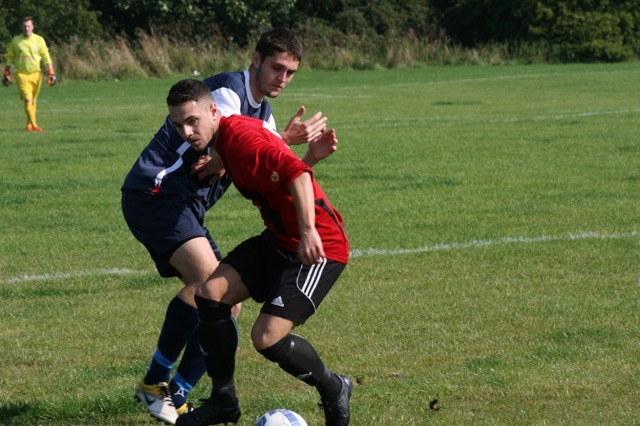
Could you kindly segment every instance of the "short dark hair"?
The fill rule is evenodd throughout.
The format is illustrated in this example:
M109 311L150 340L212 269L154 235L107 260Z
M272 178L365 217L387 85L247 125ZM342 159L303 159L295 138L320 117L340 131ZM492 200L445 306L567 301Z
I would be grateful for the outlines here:
M172 86L167 97L167 106L179 106L192 101L198 102L207 96L212 97L210 88L206 84L199 80L195 79L185 79L179 81Z
M303 48L301 43L297 37L289 30L283 27L278 27L266 31L262 34L256 45L255 50L260 56L261 60L263 60L267 57L274 56L279 53L287 53L298 61L302 61L303 52Z

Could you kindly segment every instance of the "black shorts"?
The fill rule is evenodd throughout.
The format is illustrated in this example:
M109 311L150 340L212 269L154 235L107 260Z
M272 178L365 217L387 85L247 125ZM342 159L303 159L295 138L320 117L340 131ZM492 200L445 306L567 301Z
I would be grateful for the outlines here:
M303 324L317 309L344 269L346 265L330 259L324 259L323 263L314 265L304 265L300 260L298 254L282 248L266 230L261 235L250 238L233 249L221 262L231 266L239 273L252 298L263 305L261 312L290 320L297 324Z
M155 263L161 277L180 277L179 272L169 263L169 259L178 248L188 240L199 237L207 238L217 258L221 258L219 250L207 229L203 224L204 218L204 208L187 200L176 197L161 197L125 189L122 193L122 209L125 220L134 237L144 245Z

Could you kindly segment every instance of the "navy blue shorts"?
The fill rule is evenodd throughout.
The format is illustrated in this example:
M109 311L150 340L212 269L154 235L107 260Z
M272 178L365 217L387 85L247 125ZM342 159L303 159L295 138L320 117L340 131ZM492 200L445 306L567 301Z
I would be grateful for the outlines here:
M325 258L322 264L304 265L300 260L298 254L280 247L267 230L260 235L250 238L233 249L221 262L232 266L240 275L252 298L259 303L264 303L260 312L291 320L297 324L302 324L313 315L346 266L345 264Z
M187 199L176 197L162 197L124 189L122 193L122 209L125 220L134 237L144 245L155 263L161 277L180 277L180 273L170 265L169 260L175 251L188 240L199 237L207 238L217 258L221 258L219 250L204 224L204 208L200 205L194 204Z

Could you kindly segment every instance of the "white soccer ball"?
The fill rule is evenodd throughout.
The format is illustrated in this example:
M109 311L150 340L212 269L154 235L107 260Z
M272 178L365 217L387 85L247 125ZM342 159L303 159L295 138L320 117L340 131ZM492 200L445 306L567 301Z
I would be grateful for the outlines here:
M276 409L263 414L256 422L255 426L308 426L305 420L298 414L292 411L285 409Z

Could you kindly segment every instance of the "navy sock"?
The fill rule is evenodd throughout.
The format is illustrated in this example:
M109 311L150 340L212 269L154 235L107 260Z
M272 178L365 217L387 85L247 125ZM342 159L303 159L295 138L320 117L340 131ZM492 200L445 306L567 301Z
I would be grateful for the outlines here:
M173 362L163 356L159 349L156 349L151 361L147 368L146 374L144 378L144 383L148 385L155 384L162 382L168 382L170 377L171 369L172 371Z
M303 338L294 334L289 334L274 345L266 349L259 351L266 358L277 363L283 370L308 384L317 388L323 398L330 399L335 399L340 393L342 389L342 381L326 367L317 353L311 344Z
M165 316L165 320L159 337L157 349L149 365L144 381L147 384L153 384L164 381L168 383L173 365L184 348L188 341L197 329L198 323L198 311L176 296L172 300L169 304Z
M170 390L175 407L179 407L187 402L188 394L206 372L206 366L204 356L203 356L198 337L198 333L194 333L187 345L180 362L175 375L170 383Z

